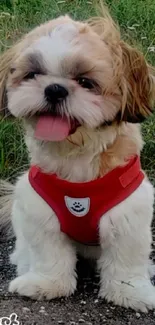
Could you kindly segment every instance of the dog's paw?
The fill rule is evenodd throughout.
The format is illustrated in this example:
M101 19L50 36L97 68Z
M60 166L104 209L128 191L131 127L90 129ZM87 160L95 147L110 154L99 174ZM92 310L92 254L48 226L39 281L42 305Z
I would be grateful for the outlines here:
M44 276L29 272L25 274L16 278L12 281L11 282L9 286L9 292L16 293L17 293L22 296L26 296L31 298L34 299L40 300L44 298L48 300L53 299L59 297L66 297L74 293L74 292L76 288L76 277L69 277L66 279L65 277L61 279L56 279L52 280L48 279Z
M99 295L101 298L105 298L108 302L113 302L114 304L122 306L127 308L131 308L137 311L145 312L146 313L150 310L155 309L155 288L151 283L149 280L145 279L141 280L133 281L112 281L108 283L106 283L106 285L101 286L100 290Z

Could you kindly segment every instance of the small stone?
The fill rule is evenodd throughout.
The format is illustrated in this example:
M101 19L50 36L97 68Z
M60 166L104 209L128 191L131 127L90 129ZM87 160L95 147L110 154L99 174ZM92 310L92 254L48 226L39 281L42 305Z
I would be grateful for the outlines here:
M24 313L29 312L30 312L30 309L26 307L24 307L22 308L23 312L26 312Z
M41 306L40 309L45 309L45 307L43 306Z
M81 318L80 320L79 318L79 323L85 323L85 320Z
M137 312L136 314L136 318L139 319L141 317L140 313Z
M94 302L95 304L99 302L98 298L97 300L96 298Z
M88 314L89 313L85 312L81 314L84 316L88 316Z
M40 309L39 312L40 313L44 313L45 314L46 313L44 309Z
M86 301L83 300L82 299L80 303L83 305L86 305Z
M59 322L58 320L58 324L64 324L64 321L60 320Z

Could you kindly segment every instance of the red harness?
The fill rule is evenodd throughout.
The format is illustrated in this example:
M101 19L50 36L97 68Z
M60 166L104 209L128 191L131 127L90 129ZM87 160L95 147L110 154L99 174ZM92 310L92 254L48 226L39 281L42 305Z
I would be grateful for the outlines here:
M81 183L73 183L60 179L54 174L47 174L41 171L39 167L35 166L31 166L29 173L29 180L31 185L34 189L48 204L55 212L59 220L61 227L61 231L65 233L74 240L86 244L93 245L99 243L98 232L98 226L100 218L108 211L131 195L140 185L144 178L144 174L141 169L140 160L138 155L130 160L126 166L116 168L101 178L89 182Z

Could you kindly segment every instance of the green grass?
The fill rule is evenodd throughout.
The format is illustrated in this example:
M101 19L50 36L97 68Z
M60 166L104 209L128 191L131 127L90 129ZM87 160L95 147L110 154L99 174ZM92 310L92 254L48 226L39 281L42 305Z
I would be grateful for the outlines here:
M77 19L85 19L95 14L94 6L91 1L81 0L68 0L64 1L52 0L0 0L0 53L22 36L22 34L28 31L35 26L52 18L65 13L69 13L73 17ZM155 53L149 51L149 47L155 46L155 0L106 0L107 3L113 16L120 26L124 38L131 43L135 44L136 43L139 48L142 49L148 61L155 65ZM4 121L0 123L0 177L6 178L10 177L13 178L28 166L27 155L22 136L21 128L18 122ZM143 167L147 170L149 175L152 180L155 180L155 115L143 124L143 133L146 144L142 156Z

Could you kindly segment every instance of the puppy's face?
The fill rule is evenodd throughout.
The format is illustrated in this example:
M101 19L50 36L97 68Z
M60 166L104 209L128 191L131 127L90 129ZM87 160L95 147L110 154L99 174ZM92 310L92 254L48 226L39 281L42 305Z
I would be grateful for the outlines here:
M118 49L114 49L112 45L95 32L91 27L86 24L72 21L70 18L66 18L64 22L59 18L45 30L41 26L39 36L36 32L36 37L30 37L26 45L22 50L17 60L12 65L7 84L8 108L13 116L26 118L33 126L35 132L35 136L39 139L49 141L59 141L65 139L69 135L75 132L78 127L82 125L87 128L97 128L114 121L119 116L125 115L127 120L137 118L136 122L139 122L137 115L140 119L140 112L133 111L131 116L129 107L127 108L128 102L131 107L132 87L130 80L131 71L125 70L124 57L122 46L118 43ZM123 104L126 111L122 111ZM151 109L147 107L148 111Z

